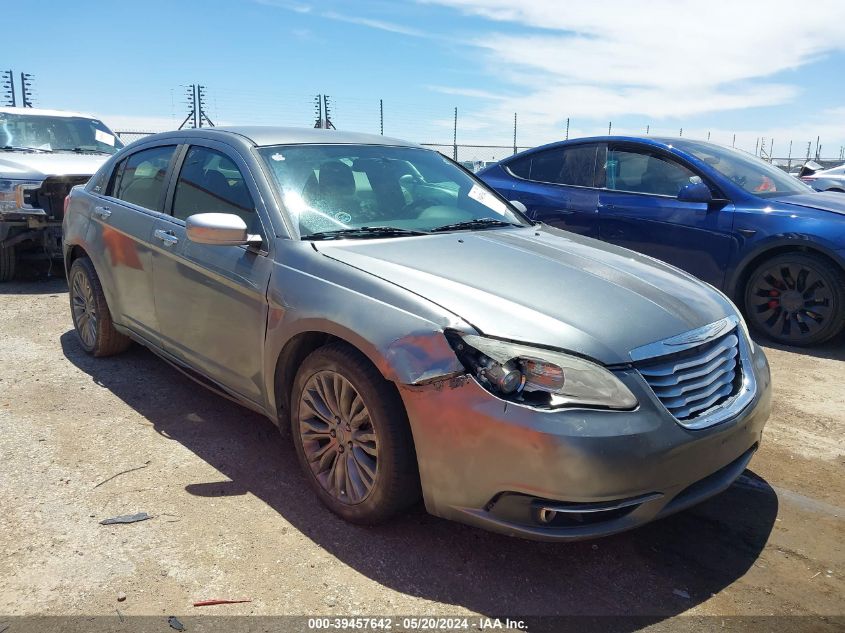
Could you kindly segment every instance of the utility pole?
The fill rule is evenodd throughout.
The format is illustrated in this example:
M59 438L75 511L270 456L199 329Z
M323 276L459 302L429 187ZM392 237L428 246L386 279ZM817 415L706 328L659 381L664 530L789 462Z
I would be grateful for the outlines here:
M707 133L707 140L709 141L711 136L711 132L709 130Z
M13 72L11 69L7 71L3 71L1 77L2 77L0 85L4 88L4 96L6 101L5 105L9 107L16 107L16 98Z
M812 144L812 141L808 141L807 149L806 154L806 161L809 161L810 157L811 148Z
M650 130L650 124L647 124L646 128L646 132L645 132L648 137Z
M457 161L458 157L457 134L457 129L458 109L456 106L454 109L453 140L453 160Z
M314 99L314 105L316 118L314 126L315 129L321 129L324 127L323 122L323 113L322 106L323 108L322 95L317 94Z
M197 109L195 84L185 86L185 94L187 101L186 101L189 111L187 115L177 129L182 130L189 120L193 119L192 125L193 129L197 127Z
M325 129L336 129L330 117L330 97L327 95L323 95L323 108L325 120Z
M608 135L611 135L612 125L612 121L610 121L608 127Z
M384 119L383 100L381 99L379 100L380 114L380 134L384 136Z
M214 127L214 124L208 116L205 108L206 90L207 90L206 86L196 84L196 98L195 102L198 122L199 122L199 127L203 127L204 122L210 127Z
M815 159L818 160L820 153L820 136L817 136L816 144Z
M513 153L516 154L517 152L517 114L515 111L514 115L513 138Z
M732 147L735 147L736 138L736 134L735 133L733 134Z
M791 158L793 142L794 141L790 140L787 160L788 160L787 170L788 172L791 168Z
M760 141L760 137L757 137L757 139L755 145L755 150L754 154L755 156L759 155Z
M679 137L682 137L683 133L683 128L681 127L679 131Z
M32 83L33 75L21 72L21 86L22 106L25 108L33 108L32 97Z
M565 140L568 140L569 136L570 120L570 119L568 116L566 120L566 125Z

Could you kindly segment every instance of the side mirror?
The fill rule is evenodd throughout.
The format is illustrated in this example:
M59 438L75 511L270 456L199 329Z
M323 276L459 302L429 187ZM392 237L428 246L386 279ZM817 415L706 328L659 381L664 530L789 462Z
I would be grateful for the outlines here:
M679 201L695 203L709 203L714 200L712 192L708 186L702 182L685 185L680 191L677 197Z
M528 211L527 207L521 201L516 200L509 201L512 206L522 213L527 215Z
M188 239L194 243L213 245L240 245L253 244L261 240L258 236L250 236L247 231L247 227L243 219L235 214L219 213L200 213L188 217L186 221L186 231Z

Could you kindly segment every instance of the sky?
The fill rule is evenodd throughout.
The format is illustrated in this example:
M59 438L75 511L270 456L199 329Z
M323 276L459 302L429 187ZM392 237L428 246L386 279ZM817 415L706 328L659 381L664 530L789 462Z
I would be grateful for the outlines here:
M142 4L88 0L8 2L3 11L5 25L23 25L0 56L0 68L34 74L35 107L78 110L95 114L114 129L160 131L177 127L186 116L185 86L194 82L207 86L207 111L214 124L314 125L314 95L329 94L332 119L338 129L379 133L381 101L385 134L420 142L452 144L455 107L458 111L458 143L512 146L516 112L518 146L531 146L564 138L568 118L570 138L608 133L665 135L703 138L753 151L761 143L776 156L803 156L819 136L822 157L838 157L845 146L845 1L829 0L801 3L790 0L367 0L147 0ZM499 159L507 150L477 148L461 159Z

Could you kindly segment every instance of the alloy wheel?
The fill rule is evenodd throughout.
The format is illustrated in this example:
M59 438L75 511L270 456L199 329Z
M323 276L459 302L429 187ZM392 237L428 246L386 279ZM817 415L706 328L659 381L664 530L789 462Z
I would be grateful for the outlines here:
M833 317L834 292L814 267L803 263L787 263L779 262L758 272L752 282L748 297L748 312L755 325L773 338L790 342L813 336L826 326Z
M379 443L369 412L362 398L351 382L339 373L327 369L315 373L307 381L301 393L298 418L300 435L305 456L313 474L323 489L340 502L351 505L360 503L368 497L373 490L378 474Z
M71 286L71 301L74 321L78 334L87 348L94 348L96 341L98 317L93 289L89 280L83 271L77 271L73 278Z

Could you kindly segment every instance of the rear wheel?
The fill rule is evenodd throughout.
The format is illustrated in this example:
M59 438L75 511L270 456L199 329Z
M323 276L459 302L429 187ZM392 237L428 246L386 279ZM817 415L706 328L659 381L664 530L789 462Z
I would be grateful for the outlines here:
M311 486L325 505L336 514L351 522L369 524L382 522L419 499L419 484L414 447L405 410L393 385L386 381L370 362L354 349L344 344L330 344L315 351L306 358L296 375L292 392L292 434L298 458Z
M4 246L0 245L0 282L6 282L12 280L14 277L16 269L16 255L14 246Z
M102 287L91 260L85 257L74 260L69 273L69 290L72 318L80 342L84 350L91 355L100 357L114 355L127 349L131 343L130 338L120 333L114 328L110 312L106 302Z
M819 344L839 334L845 326L845 275L830 260L812 253L786 253L764 261L750 274L745 291L745 311L748 322L755 330L776 342L787 345L804 346Z

